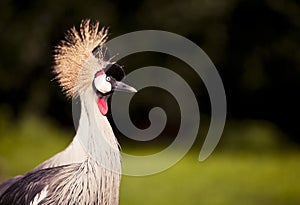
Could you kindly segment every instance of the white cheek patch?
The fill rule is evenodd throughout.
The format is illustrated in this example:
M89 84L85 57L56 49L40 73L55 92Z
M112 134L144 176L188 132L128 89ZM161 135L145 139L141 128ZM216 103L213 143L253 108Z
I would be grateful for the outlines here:
M102 93L107 93L111 91L112 87L110 82L107 82L106 78L106 74L104 74L97 76L94 80L94 84L97 90L101 92Z

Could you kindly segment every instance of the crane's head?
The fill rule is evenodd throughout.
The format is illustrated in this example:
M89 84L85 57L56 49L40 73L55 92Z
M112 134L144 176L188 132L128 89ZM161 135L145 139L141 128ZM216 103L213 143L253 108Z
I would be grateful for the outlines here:
M97 72L95 75L93 86L94 90L96 93L98 97L98 107L101 113L104 115L106 114L108 110L107 103L107 99L110 95L111 93L115 91L136 92L136 89L126 84L121 81L125 76L123 69L119 64L113 63L114 64L109 64L102 70Z
M95 96L97 96L97 101L98 107L102 115L106 114L108 110L107 101L108 97L115 91L137 92L134 88L120 81L125 77L125 74L122 67L115 62L105 58L105 54L106 50L102 47L107 39L107 29L103 28L99 31L99 21L94 24L90 23L90 20L86 20L81 23L79 32L73 27L66 36L66 40L62 41L60 45L56 48L54 69L61 86L68 97L77 97L89 90L92 90Z

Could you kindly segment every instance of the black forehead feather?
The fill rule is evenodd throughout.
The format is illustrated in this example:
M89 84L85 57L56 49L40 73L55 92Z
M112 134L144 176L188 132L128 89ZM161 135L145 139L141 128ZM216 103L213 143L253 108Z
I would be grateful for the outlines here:
M104 69L107 76L111 76L117 80L117 81L121 81L125 76L125 73L122 67L122 66L119 65L115 63L111 64L108 64L106 68Z

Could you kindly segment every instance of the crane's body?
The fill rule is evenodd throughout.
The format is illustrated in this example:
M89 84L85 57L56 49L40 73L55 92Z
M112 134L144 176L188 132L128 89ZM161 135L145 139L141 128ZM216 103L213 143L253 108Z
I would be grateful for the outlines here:
M84 21L81 25L81 29L80 34L74 29L69 33L68 40L62 43L58 48L56 56L56 65L55 70L62 87L70 97L80 97L81 111L78 129L72 143L64 150L41 164L29 173L15 177L3 183L0 187L0 205L40 205L45 204L50 205L73 205L77 204L114 205L118 204L121 166L119 146L112 129L105 115L107 112L107 106L106 102L109 95L115 90L121 90L135 92L135 89L120 82L124 75L122 68L112 62L104 61L99 47L105 42L107 32L103 29L98 33L98 23L92 26L89 21Z

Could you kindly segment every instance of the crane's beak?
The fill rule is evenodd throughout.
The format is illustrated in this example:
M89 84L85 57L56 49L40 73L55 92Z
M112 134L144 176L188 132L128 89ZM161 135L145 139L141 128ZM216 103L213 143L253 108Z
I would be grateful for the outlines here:
M117 81L114 89L116 91L131 92L133 92L134 93L138 91L134 88L120 81Z

